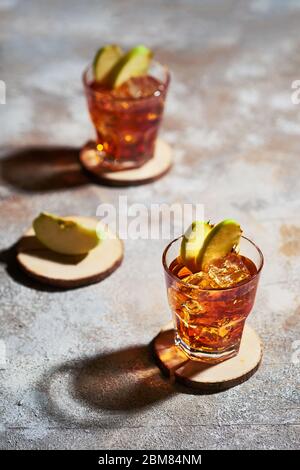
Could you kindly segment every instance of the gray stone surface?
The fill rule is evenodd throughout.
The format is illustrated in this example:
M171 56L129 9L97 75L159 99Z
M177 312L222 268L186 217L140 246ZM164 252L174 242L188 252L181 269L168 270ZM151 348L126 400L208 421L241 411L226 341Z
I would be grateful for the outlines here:
M291 83L300 77L300 2L263 0L214 2L182 1L42 1L0 0L0 79L7 83L7 105L0 105L1 173L0 200L0 293L1 337L7 349L7 367L1 371L1 448L155 448L160 449L299 448L299 421L300 299L299 295L300 219L299 176L300 106L291 103ZM93 216L101 201L117 205L120 194L126 194L129 202L204 203L206 216L216 221L226 217L237 217L249 236L256 240L265 254L266 263L255 306L249 321L257 329L265 344L264 361L258 372L247 382L226 392L214 395L194 395L171 385L161 375L149 356L147 345L169 316L160 258L164 241L127 240L124 263L120 269L100 284L66 292L52 291L30 281L15 268L11 247L41 209L63 214L74 213ZM92 135L81 87L81 72L98 46L113 41L128 46L142 42L154 48L158 59L170 65L172 81L162 134L173 146L175 166L168 176L152 185L121 190L102 187L91 182L81 172L77 160L77 149Z

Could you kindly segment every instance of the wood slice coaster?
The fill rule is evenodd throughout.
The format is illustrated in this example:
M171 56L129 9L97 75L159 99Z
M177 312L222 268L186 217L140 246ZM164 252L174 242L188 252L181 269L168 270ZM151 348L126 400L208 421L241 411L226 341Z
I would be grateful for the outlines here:
M104 171L97 155L97 151L95 146L95 142L88 142L82 149L80 153L80 159L82 166L104 183L116 186L122 186L139 185L153 182L165 175L171 167L172 163L171 147L167 143L160 139L157 139L154 155L151 159L139 168L112 172Z
M239 352L237 356L217 364L211 365L188 359L186 355L178 348L174 345L174 331L172 321L163 328L153 341L153 346L154 354L159 366L165 375L169 376L173 380L199 391L215 392L227 389L242 383L248 379L255 373L259 366L262 358L263 348L259 337L255 331L249 326L245 325Z
M17 260L24 271L30 276L45 284L56 286L63 288L70 288L77 287L101 281L115 271L121 263L123 258L123 244L120 239L115 236L109 237L113 233L106 229L107 234L107 238L100 242L98 246L85 255L61 255L50 250L41 244L35 236L33 228L30 228L24 235L19 242L17 246ZM100 223L98 219L87 217L76 217L72 219L85 224L94 229Z

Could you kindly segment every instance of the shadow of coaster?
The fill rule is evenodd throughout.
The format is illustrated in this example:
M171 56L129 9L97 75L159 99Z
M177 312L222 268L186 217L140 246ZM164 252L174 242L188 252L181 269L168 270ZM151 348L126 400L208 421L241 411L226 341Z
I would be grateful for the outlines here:
M153 158L140 167L138 168L112 172L108 171L104 171L95 148L95 142L89 142L80 150L80 161L84 168L94 175L98 179L104 183L115 186L122 186L139 185L153 182L165 175L170 169L172 165L172 153L171 148L167 143L160 139L157 139Z
M247 380L255 373L259 366L262 358L263 350L261 340L255 331L250 326L245 325L239 352L236 356L220 363L211 365L197 361L191 360L174 344L174 331L172 322L167 324L153 340L153 348L155 357L162 372L173 380L199 391L218 392L236 386Z
M45 284L56 286L63 288L72 288L86 285L101 281L117 269L121 264L123 257L123 243L105 227L107 237L94 248L85 255L63 255L50 250L40 243L35 236L33 228L31 228L26 232L17 245L17 254L16 259L23 270L30 276ZM71 218L76 221L83 223L91 228L95 228L100 223L98 219L87 217L76 217Z

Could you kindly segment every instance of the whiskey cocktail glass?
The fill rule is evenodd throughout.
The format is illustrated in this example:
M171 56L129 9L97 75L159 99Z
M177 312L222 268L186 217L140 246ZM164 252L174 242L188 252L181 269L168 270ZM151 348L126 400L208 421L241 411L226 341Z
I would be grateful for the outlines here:
M158 132L163 114L165 101L170 79L168 69L154 60L146 76L132 77L114 90L94 80L92 65L84 72L83 81L90 115L96 131L96 149L100 167L105 171L120 171L140 167L153 157Z
M243 255L232 253L221 259L217 260L206 271L193 274L184 266L179 255L182 236L169 244L163 254L163 263L169 303L173 316L175 332L175 343L189 358L209 363L216 363L234 356L238 353L245 322L253 306L260 274L263 264L263 255L259 248L250 240L245 237L240 238L240 251Z

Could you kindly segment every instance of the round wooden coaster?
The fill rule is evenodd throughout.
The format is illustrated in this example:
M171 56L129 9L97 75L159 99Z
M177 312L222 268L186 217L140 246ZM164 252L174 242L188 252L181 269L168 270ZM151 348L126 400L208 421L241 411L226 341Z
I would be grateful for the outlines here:
M114 236L106 228L107 234L107 238L100 242L98 246L85 255L63 255L53 252L42 245L35 236L31 227L24 235L19 242L17 248L17 260L24 271L30 276L43 283L64 288L70 288L77 287L97 282L105 278L113 272L121 264L123 257L123 244L120 239ZM94 228L100 223L98 219L87 217L76 217L71 218Z
M167 143L160 139L157 139L154 155L149 161L139 168L121 171L110 172L104 171L99 162L95 148L95 143L89 142L83 147L80 153L80 160L84 168L95 175L101 181L111 185L120 186L140 185L152 182L164 176L169 170L172 164L171 148Z
M171 322L162 329L153 342L154 353L159 366L163 372L172 379L196 390L216 392L238 385L250 378L257 370L261 362L263 350L260 339L256 332L249 326L245 325L239 352L237 356L220 363L212 365L191 360L178 348L174 345L174 334L173 325Z

